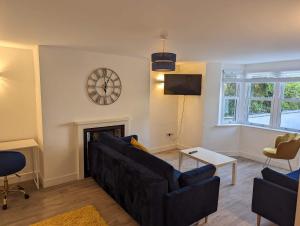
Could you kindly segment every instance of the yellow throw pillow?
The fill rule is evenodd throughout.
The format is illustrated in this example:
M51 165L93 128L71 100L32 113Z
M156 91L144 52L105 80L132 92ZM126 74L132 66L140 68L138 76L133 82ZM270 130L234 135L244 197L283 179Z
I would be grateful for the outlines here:
M132 145L136 148L143 151L148 152L147 148L145 147L134 138L131 138L131 143L130 141L131 145Z

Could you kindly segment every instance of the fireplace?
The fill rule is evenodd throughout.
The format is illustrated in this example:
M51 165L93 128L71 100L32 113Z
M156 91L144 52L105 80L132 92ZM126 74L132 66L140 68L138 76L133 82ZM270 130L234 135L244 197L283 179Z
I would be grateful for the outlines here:
M89 156L89 152L88 147L89 142L96 142L100 140L101 140L101 133L106 132L118 137L124 137L125 133L125 125L116 125L112 126L108 126L92 128L87 128L83 130L84 150L84 176L85 178L90 176Z
M74 127L76 134L75 138L76 146L76 154L77 158L76 160L77 168L76 166L77 175L77 179L83 179L89 175L85 169L87 164L85 164L85 159L87 159L88 150L85 150L89 141L93 140L94 141L101 139L100 133L104 131L109 132L117 136L126 136L130 134L130 117L124 116L125 117L116 118L96 119L88 120L84 120L74 121Z

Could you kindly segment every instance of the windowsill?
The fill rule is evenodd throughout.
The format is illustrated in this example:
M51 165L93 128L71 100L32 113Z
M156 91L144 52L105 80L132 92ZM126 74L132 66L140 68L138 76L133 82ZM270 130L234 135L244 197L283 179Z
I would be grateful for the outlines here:
M242 126L242 124L217 124L216 127L231 127Z
M242 124L217 124L216 127L240 127L238 126L245 127L259 129L271 131L286 133L288 132L293 133L297 133L297 131L291 130L277 129L266 127L256 125Z

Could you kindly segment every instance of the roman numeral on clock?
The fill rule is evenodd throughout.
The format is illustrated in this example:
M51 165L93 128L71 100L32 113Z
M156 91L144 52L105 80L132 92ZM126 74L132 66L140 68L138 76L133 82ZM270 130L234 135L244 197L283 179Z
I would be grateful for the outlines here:
M121 91L122 87L120 79L117 74L117 73L110 69L106 68L98 68L91 73L88 78L86 87L88 96L92 99L91 100L97 104L102 105L108 105L113 103L118 99L121 94Z

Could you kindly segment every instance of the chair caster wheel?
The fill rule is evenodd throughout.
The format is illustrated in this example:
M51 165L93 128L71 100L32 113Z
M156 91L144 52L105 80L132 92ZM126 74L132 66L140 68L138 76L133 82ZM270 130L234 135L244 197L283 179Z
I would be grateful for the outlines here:
M2 209L5 210L7 209L7 204L6 204L2 206Z
M29 199L30 196L27 194L25 194L24 197L25 199Z

